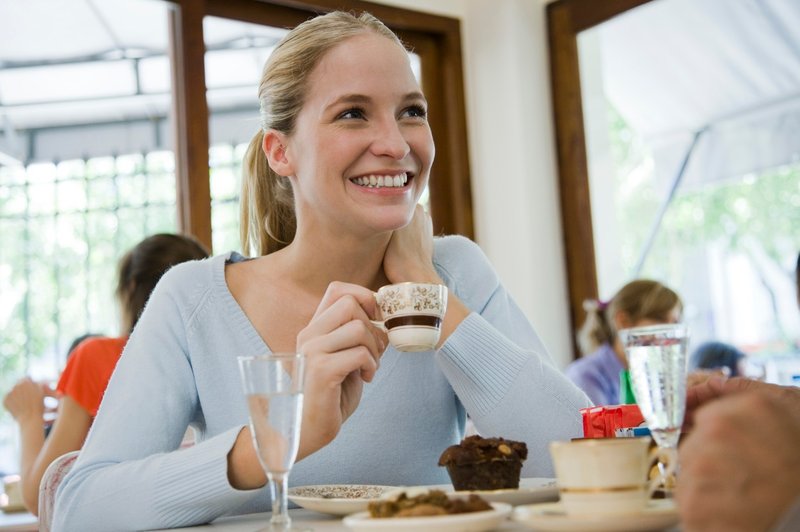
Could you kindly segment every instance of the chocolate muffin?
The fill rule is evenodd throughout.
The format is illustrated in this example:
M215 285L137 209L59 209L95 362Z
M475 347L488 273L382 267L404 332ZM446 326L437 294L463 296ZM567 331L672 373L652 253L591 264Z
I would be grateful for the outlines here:
M522 464L528 455L526 443L497 438L483 438L476 435L465 438L460 444L448 447L441 455L438 464L446 467L455 490L462 491L509 489L518 489Z

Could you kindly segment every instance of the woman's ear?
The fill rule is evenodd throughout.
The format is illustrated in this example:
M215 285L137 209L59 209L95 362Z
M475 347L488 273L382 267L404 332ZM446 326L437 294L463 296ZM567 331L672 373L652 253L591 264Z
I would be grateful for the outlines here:
M265 132L262 147L270 167L275 173L281 176L289 176L294 174L293 168L286 154L287 147L286 137L283 133L270 129Z
M624 329L630 328L633 324L631 319L627 312L620 310L615 313L614 318L614 325L617 331Z

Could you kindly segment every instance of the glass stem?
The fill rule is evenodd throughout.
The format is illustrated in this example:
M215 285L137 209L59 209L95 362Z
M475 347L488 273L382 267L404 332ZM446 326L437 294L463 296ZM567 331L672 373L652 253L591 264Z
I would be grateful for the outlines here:
M273 473L268 475L271 489L272 499L272 516L270 521L271 525L288 529L291 523L291 519L288 513L288 473Z

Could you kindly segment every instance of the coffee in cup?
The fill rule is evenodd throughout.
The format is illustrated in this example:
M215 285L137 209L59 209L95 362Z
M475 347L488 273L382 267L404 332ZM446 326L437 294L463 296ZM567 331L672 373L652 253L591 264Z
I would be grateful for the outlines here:
M551 442L550 451L553 461L562 505L567 514L613 514L637 512L643 509L660 483L659 477L648 481L651 466L657 459L659 451L657 447L650 448L650 437L634 438L598 438ZM666 465L668 475L674 472L675 460L669 460Z
M386 329L391 344L400 351L410 352L429 351L435 349L440 337L441 325L446 310L447 300L447 286L438 284L406 282L381 287L375 295L381 314L382 322L375 323Z

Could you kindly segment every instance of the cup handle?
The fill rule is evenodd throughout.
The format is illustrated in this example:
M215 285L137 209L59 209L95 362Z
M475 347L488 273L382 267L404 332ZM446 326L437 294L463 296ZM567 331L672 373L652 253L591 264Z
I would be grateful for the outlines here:
M385 325L383 321L374 320L370 320L371 323L375 326L388 333L388 330Z
M675 473L677 466L677 449L673 448L666 448L654 447L650 452L650 469L654 463L658 462L664 465L665 469L663 473L649 481L648 490L648 498L652 497L655 490L664 482Z

